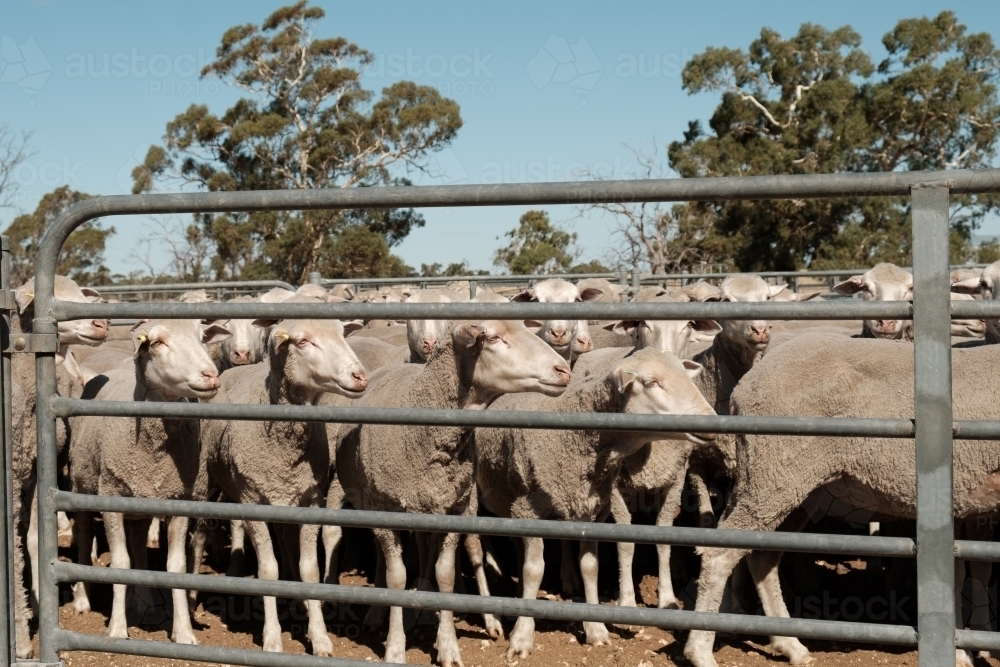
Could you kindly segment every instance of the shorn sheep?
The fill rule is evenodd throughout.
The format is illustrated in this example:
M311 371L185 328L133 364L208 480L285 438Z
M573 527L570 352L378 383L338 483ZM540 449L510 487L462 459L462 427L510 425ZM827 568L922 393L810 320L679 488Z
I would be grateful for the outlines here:
M84 416L71 419L74 436L69 450L72 488L77 493L164 499L205 500L209 484L201 461L200 424L196 419L139 418L123 419ZM212 398L219 387L219 374L203 344L219 343L231 334L216 321L168 320L142 320L131 329L134 352L134 368L121 368L93 378L85 389L84 399L120 401L171 401ZM111 553L111 567L129 569L133 560L139 569L146 568L146 543L150 519L131 517L115 512L102 513ZM169 521L167 571L181 573L186 571L187 517L174 517ZM188 611L186 591L174 590L172 638L177 643L196 644ZM74 531L79 563L90 566L93 531L91 513L77 512ZM108 636L127 639L126 585L115 585L112 612L108 627ZM91 610L85 585L74 585L74 609L80 613Z
M608 514L613 487L622 461L655 440L676 439L702 443L715 436L681 433L647 432L551 431L509 428L496 429L480 428L475 431L476 479L484 505L500 517L524 519L560 519L570 521L602 521ZM691 381L703 369L695 362L678 360L673 354L645 349L613 365L609 371L574 384L558 399L514 394L499 399L491 409L502 410L573 412L618 412L632 414L716 414ZM521 582L523 599L533 600L537 596L544 568L542 538L524 538L524 560ZM596 541L581 542L580 565L587 603L598 604L597 576L598 570ZM520 617L511 633L507 659L527 658L534 646L534 618ZM586 642L599 645L609 639L604 624L585 622Z
M440 342L425 364L396 364L373 372L369 392L358 404L368 407L448 408L471 410L485 410L501 393L534 392L550 395L562 394L570 380L569 364L518 322L485 321L457 324L447 338ZM337 451L336 472L348 500L358 509L457 515L475 514L476 506L471 428L376 425L345 426ZM428 557L436 559L435 573L440 592L453 592L459 534L431 535ZM401 589L407 584L399 532L378 529L374 530L385 566L385 580L388 588ZM445 667L462 665L452 611L440 611L437 640L438 662ZM402 608L392 607L390 613L385 656L386 662L406 662ZM364 622L377 628L383 621L384 608L373 607Z
M790 519L811 493L827 484L838 484L838 501L849 511L861 510L876 518L915 518L915 454L912 442L898 439L744 435L738 439L737 479L719 528L751 530L801 529L801 521ZM753 416L803 416L913 419L913 348L889 341L852 339L834 334L804 334L769 353L747 374L732 396L733 414ZM1000 502L996 481L1000 452L995 442L956 440L954 444L954 510L956 519L994 515ZM966 349L953 349L953 390L955 419L996 419L1000 395L991 374L1000 362L1000 347L987 345ZM749 552L741 549L701 548L702 564L695 611L718 612L725 584L734 566ZM780 552L751 552L747 561L767 616L789 616L781 594L777 568ZM698 667L717 667L712 653L714 632L692 631L683 652ZM798 665L810 661L808 650L794 637L771 637L771 648ZM959 649L956 659L958 665L972 665L967 654Z
M312 507L322 507L329 482L330 452L324 425L315 423L251 421L207 421L202 432L202 447L210 480L230 499L243 503ZM221 375L221 387L213 403L316 405L324 392L355 398L361 396L369 385L366 372L344 339L345 326L336 320L255 320L256 326L272 327L268 342L268 363L234 368ZM285 544L298 544L298 571L302 582L319 582L317 555L318 526L281 526ZM258 521L245 521L244 526L257 554L259 579L278 579L278 568L267 524ZM314 655L330 656L333 646L326 630L319 601L307 600L308 634ZM283 651L275 597L264 597L263 650L279 652ZM287 302L322 303L319 299L297 296Z
M23 550L27 550L31 568L31 605L37 605L38 581L38 521L36 483L37 442L36 437L36 392L35 359L30 354L12 355L12 412L13 426L11 436L12 455L11 488L15 524L14 539L14 592L15 640L17 657L26 658L31 655L32 647L28 623L31 618L28 593L24 586L25 563ZM58 327L57 378L64 384L60 369L71 345L97 346L103 343L108 333L108 321L101 319L60 321ZM34 314L34 278L14 290L17 315L11 318L11 333L31 333ZM70 278L56 274L54 287L56 300L85 303L101 300L100 294L89 288L81 288ZM59 456L64 458L67 439L67 425L61 420L57 432Z

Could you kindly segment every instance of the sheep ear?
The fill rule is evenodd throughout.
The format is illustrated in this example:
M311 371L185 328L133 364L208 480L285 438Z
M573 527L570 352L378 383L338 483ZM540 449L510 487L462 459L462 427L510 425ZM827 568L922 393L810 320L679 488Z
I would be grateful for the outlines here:
M276 325L281 319L275 319L261 318L253 321L252 324L253 326L261 328L268 328Z
M702 374L704 367L700 364L691 360L683 360L682 364L688 377L693 380Z
M147 332L143 332L139 333L135 333L132 338L133 348L133 359L137 359L143 351L148 349L150 342Z
M711 320L695 320L691 322L693 330L700 332L715 335L722 331L722 327L717 321Z
M622 366L614 371L614 379L616 391L623 396L630 386L637 378L637 372Z
M951 291L956 293L976 295L980 293L980 285L981 279L978 277L973 277L958 281L951 283Z
M520 293L511 298L511 302L527 302L536 301L537 299L534 289L529 288L524 290Z
M524 324L527 329L533 334L538 334L541 330L543 326L542 322L535 320L524 320Z
M864 289L863 276L858 275L838 284L834 287L834 291L839 294L853 294L863 290Z
M231 331L221 324L212 323L202 329L202 344L206 344L218 343L231 337Z
M360 330L364 328L364 323L353 319L353 321L348 321L343 324L344 330L344 335L347 336Z
M812 300L816 299L823 300L819 292L817 292L805 296L801 296L797 295L797 301L803 302Z
M15 298L19 314L24 314L34 301L34 285L33 281L23 285L15 290Z
M139 319L129 330L130 333L134 333L140 327L144 324L148 323L151 320L147 319Z
M453 340L456 346L467 348L471 348L475 346L479 338L485 334L485 329L482 325L466 323L460 325L455 328L452 334Z
M620 334L631 335L638 326L641 320L622 320L620 321L608 324L603 327L605 329Z
M102 296L98 291L88 287L84 287L80 290L90 303L100 302L104 301L103 300Z
M783 284L779 285L775 285L769 286L769 291L772 298L776 296L786 289L787 284Z
M582 290L580 294L582 301L594 301L600 299L604 294L604 290L599 288L587 288Z

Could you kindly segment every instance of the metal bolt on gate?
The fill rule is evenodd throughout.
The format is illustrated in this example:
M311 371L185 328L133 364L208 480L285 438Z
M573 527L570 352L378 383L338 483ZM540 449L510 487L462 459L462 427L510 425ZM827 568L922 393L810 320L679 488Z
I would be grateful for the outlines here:
M1000 544L954 541L952 497L952 437L1000 440L1000 423L952 420L950 317L1000 317L1000 302L951 302L948 293L948 194L1000 192L1000 170L957 171L470 186L396 187L337 190L244 192L97 197L72 206L45 234L37 260L34 335L55 335L57 321L80 318L239 318L276 317L422 319L582 319L750 319L913 319L915 332L915 420L537 413L168 403L138 403L74 400L55 396L55 353L35 351L37 383L40 595L38 664L58 665L60 651L85 650L250 665L356 665L370 662L95 636L62 630L58 622L58 583L85 581L357 603L591 621L918 646L922 667L954 664L955 647L1000 649L1000 634L955 630L954 559L1000 560ZM833 197L837 196L912 196L915 302L736 303L406 304L113 303L80 304L54 301L54 275L58 251L72 230L97 216L154 213L457 206L575 204L596 201L695 201ZM561 429L646 430L741 433L857 435L915 439L917 470L917 539L632 526L174 501L82 495L57 490L56 419L73 415L178 416L225 419L494 426ZM918 618L916 627L592 605L276 581L267 581L78 566L57 562L56 510L89 510L413 530L732 547L915 557L918 565ZM10 482L10 347L3 336L3 435L7 443L7 469L0 485ZM12 636L10 608L0 605L0 626L7 647ZM0 545L9 547L12 521L8 504ZM0 569L9 596L12 585L8 560ZM4 260L3 294L11 294ZM3 319L8 333L10 298Z

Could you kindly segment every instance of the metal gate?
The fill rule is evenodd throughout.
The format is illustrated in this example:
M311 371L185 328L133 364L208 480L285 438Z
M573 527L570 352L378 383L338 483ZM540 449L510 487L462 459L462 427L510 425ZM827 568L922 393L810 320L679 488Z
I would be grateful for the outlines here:
M36 267L34 334L55 334L57 321L82 318L241 318L274 317L422 319L690 319L913 319L915 332L915 419L854 419L509 412L83 401L56 396L55 352L36 352L38 428L39 557L40 563L39 664L57 665L60 651L84 650L251 665L359 665L371 662L93 636L62 630L58 622L58 582L83 581L189 589L213 592L563 619L919 646L920 665L954 665L955 647L1000 649L1000 634L955 629L954 559L1000 560L1000 544L954 541L952 504L941 500L952 497L952 438L1000 439L1000 423L952 420L950 318L1000 318L1000 302L951 302L949 292L949 194L1000 193L1000 170L954 171L475 186L397 187L332 190L176 194L97 197L72 206L44 235ZM702 201L837 197L911 196L913 225L914 303L842 301L821 303L334 304L178 303L85 304L54 301L54 274L58 252L72 229L97 216L156 213L409 207L580 204L598 201ZM917 480L917 539L632 526L156 500L82 495L58 490L56 480L56 418L76 415L183 417L222 419L522 427L555 429L636 430L893 437L915 439ZM78 566L57 561L56 510L85 510L496 535L525 536L916 557L918 570L918 617L916 627L563 603L280 581L268 581Z

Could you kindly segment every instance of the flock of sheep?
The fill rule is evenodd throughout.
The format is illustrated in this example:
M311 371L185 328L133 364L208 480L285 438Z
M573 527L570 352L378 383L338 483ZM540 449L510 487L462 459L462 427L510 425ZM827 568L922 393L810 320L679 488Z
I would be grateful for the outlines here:
M106 320L59 322L59 391L85 399L391 407L651 414L913 417L913 332L903 321L864 321L860 332L841 324L741 321L412 321L262 320L142 320L132 327L129 351L109 346L96 354L75 346L98 346L109 336ZM604 433L581 431L170 419L76 417L58 425L58 450L68 489L87 494L337 508L348 502L357 509L475 516L481 505L498 517L630 523L630 501L640 493L660 497L656 525L672 525L686 483L695 493L703 525L756 530L801 530L808 495L825 485L838 484L843 508L865 508L874 522L915 517L915 467L912 441L818 436L743 436L663 432ZM37 599L34 369L31 355L14 356L14 470L18 587L15 602L18 657L30 656L29 605ZM279 556L300 581L336 583L340 528L247 522L231 524L232 573L246 534L256 551L260 579L278 579ZM999 395L990 373L1000 360L998 322L955 321L952 335L986 341L958 343L953 351L955 418L996 419ZM955 441L954 512L970 539L992 538L975 519L994 516L1000 508L1000 451L993 442ZM717 613L732 569L745 556L766 615L788 617L777 570L780 553L704 547L695 610ZM485 571L490 555L476 535L417 534L421 586L453 592L459 543L470 556L481 595L490 595ZM736 274L715 286L700 281L675 292L643 287L634 300L759 302L800 298L753 275ZM438 290L355 292L351 286L305 285L294 293L277 288L258 298L263 302L397 301L426 302L469 301L467 284ZM114 568L146 567L147 542L159 536L157 520L106 512L102 516ZM624 299L623 289L606 281L550 279L514 294L514 301L563 302ZM896 266L881 264L836 286L836 291L870 300L911 300L913 276ZM168 572L198 572L208 537L206 525L171 516L166 527ZM402 589L408 581L399 531L375 530L378 557L376 585ZM587 603L598 603L596 542L582 542L576 571L564 541L561 577L569 590L580 580ZM406 638L401 608L372 607L364 621L369 628L389 627L384 660L405 663ZM1000 261L983 270L952 274L954 298L1000 297ZM542 539L524 538L520 583L524 599L536 598L544 569ZM436 661L446 667L462 665L452 612L439 612ZM196 644L188 608L194 592L174 590L171 640ZM313 655L330 656L333 648L318 601L307 601L309 643ZM94 517L77 511L71 524L79 564L93 563ZM684 652L696 667L715 667L712 631L691 631ZM534 647L534 619L522 616L509 632L508 658L527 657ZM619 605L635 606L631 544L619 544ZM670 546L659 546L658 607L680 607L670 578ZM276 600L264 598L263 650L282 651ZM115 585L108 636L128 638L125 585ZM15 330L31 331L33 281L16 290ZM810 661L809 651L794 637L772 637L771 647L797 665ZM80 302L99 300L99 293L57 276L56 299ZM730 480L733 488L717 521L709 488L720 488L719 480ZM984 598L991 565L974 563L970 572L978 595ZM608 641L604 624L584 623L587 643ZM75 611L89 611L88 585L73 585ZM505 636L499 618L485 616L484 629L497 641ZM473 301L504 302L509 298L481 288ZM205 293L187 293L181 300L208 301ZM970 656L958 649L957 665L972 665Z

